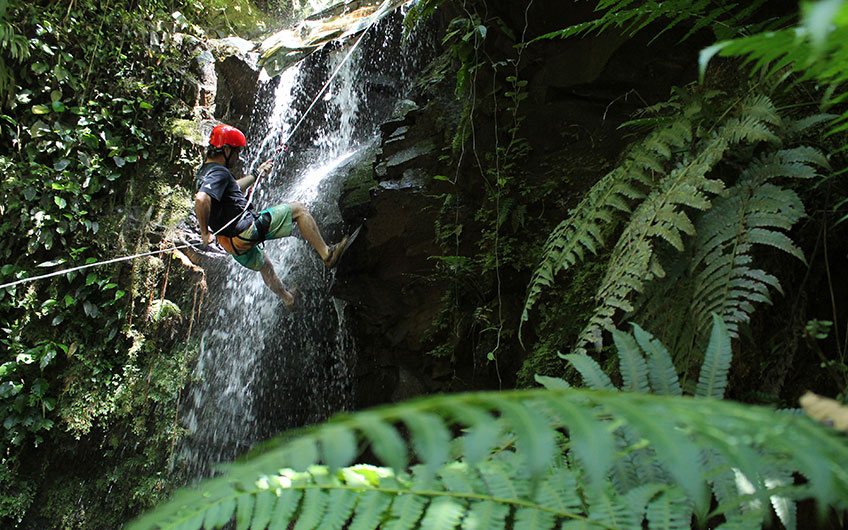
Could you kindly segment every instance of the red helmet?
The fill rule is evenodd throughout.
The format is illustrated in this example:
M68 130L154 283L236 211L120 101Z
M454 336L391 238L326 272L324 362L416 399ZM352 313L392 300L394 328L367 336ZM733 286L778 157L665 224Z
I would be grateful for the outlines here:
M221 148L225 146L236 147L242 148L246 146L246 136L238 129L228 125L220 124L215 126L212 130L209 141L210 145L216 148Z

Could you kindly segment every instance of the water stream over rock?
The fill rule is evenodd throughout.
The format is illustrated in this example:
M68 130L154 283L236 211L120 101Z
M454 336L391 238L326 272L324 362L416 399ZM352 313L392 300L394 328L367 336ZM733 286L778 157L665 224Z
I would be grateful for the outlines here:
M194 381L187 393L182 410L182 422L189 432L180 454L190 476L208 475L216 463L230 460L257 442L289 428L319 421L352 405L352 375L355 367L356 349L346 327L343 303L331 297L332 275L295 229L294 237L266 242L265 249L284 285L297 288L296 309L291 313L263 283L260 275L242 267L226 256L202 264L208 271L209 297L203 309L204 327ZM258 190L255 202L257 210L283 202L301 201L311 211L329 244L356 227L343 225L337 205L341 185L350 168L359 161L378 136L377 125L390 116L394 105L405 93L425 39L403 39L400 14L394 14L371 28L360 46L335 77L326 94L283 149L283 143L321 87L347 54L350 43L325 49L292 66L275 79L262 79L248 130L248 169L274 155L274 169Z

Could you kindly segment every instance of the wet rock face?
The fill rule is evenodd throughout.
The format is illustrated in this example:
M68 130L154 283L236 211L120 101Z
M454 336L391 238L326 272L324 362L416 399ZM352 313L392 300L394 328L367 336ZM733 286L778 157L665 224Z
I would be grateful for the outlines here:
M255 43L234 37L212 41L212 48L216 58L215 69L217 90L214 96L215 114L220 120L246 131L256 100L256 95L261 68L257 65L258 55L252 51Z
M188 78L194 83L187 83L186 93L183 98L194 103L195 122L191 134L180 134L180 136L191 136L191 141L204 148L210 129L218 122L229 123L247 132L252 112L257 101L267 94L257 94L258 89L270 94L277 83L258 83L261 70L257 65L258 54L252 51L256 45L252 42L234 36L223 39L214 39L201 42L192 42L196 46L192 52L195 56L193 69ZM199 136L202 140L196 143L194 136Z
M363 225L363 231L341 265L333 295L352 302L351 316L359 350L355 393L358 406L366 406L409 397L434 390L432 363L424 354L429 348L428 331L441 305L441 291L426 282L417 282L433 272L433 262L428 258L441 253L435 242L434 220L441 203L433 196L432 175L437 163L437 139L440 134L417 104L405 99L399 103L391 119L382 124L380 144L363 163L349 173L340 197L340 208L345 222L351 226Z

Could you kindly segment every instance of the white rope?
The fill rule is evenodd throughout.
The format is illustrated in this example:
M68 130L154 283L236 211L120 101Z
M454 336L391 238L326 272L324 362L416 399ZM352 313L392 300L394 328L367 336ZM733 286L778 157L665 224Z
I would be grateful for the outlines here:
M371 17L375 17L361 34L349 51L333 72L326 82L319 91L299 120L284 139L279 144L286 145L303 123L305 119L312 110L329 87L342 68L351 57L368 31L377 22L377 17L389 0L386 0L382 6ZM238 220L239 221L244 218L256 194L264 174L259 174L257 179L249 196L245 207L240 216L232 219L220 229L212 235L216 235Z
M136 254L88 264L58 271L38 276L30 277L0 285L0 289L5 288L13 287L17 285L66 274L90 268L134 259L182 249L190 247L195 248L192 244L186 244L185 245L177 246L159 250Z
M37 281L86 269L164 253L191 247L197 249L192 243L178 246L101 261L32 277L22 279L0 285L0 289L10 288L18 285ZM280 144L284 145L292 138L307 116L311 112L345 64L352 56L354 52L367 33L379 19L390 0L385 0L379 9L371 15L372 19L343 59L320 90L312 102L288 135ZM216 236L236 221L242 219L247 212L252 202L264 174L260 174L257 179L249 196L245 207L240 216L235 217L211 235Z

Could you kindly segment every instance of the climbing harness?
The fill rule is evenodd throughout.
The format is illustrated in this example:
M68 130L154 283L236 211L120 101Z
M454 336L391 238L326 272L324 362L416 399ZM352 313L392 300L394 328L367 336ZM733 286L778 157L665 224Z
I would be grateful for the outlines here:
M25 278L0 285L0 290L56 276L64 275L86 269L165 253L190 248L199 250L195 245L189 243L171 247L163 249L96 262L32 277ZM371 16L372 20L357 39L349 51L330 76L286 138L281 143L283 152L287 151L288 142L303 123L305 119L317 104L347 61L350 59L364 37L380 18L390 1L386 0ZM244 209L240 216L236 216L218 230L211 235L218 237L219 233L245 216L251 204L264 175L260 174L255 182ZM280 151L278 147L275 157L279 155Z

